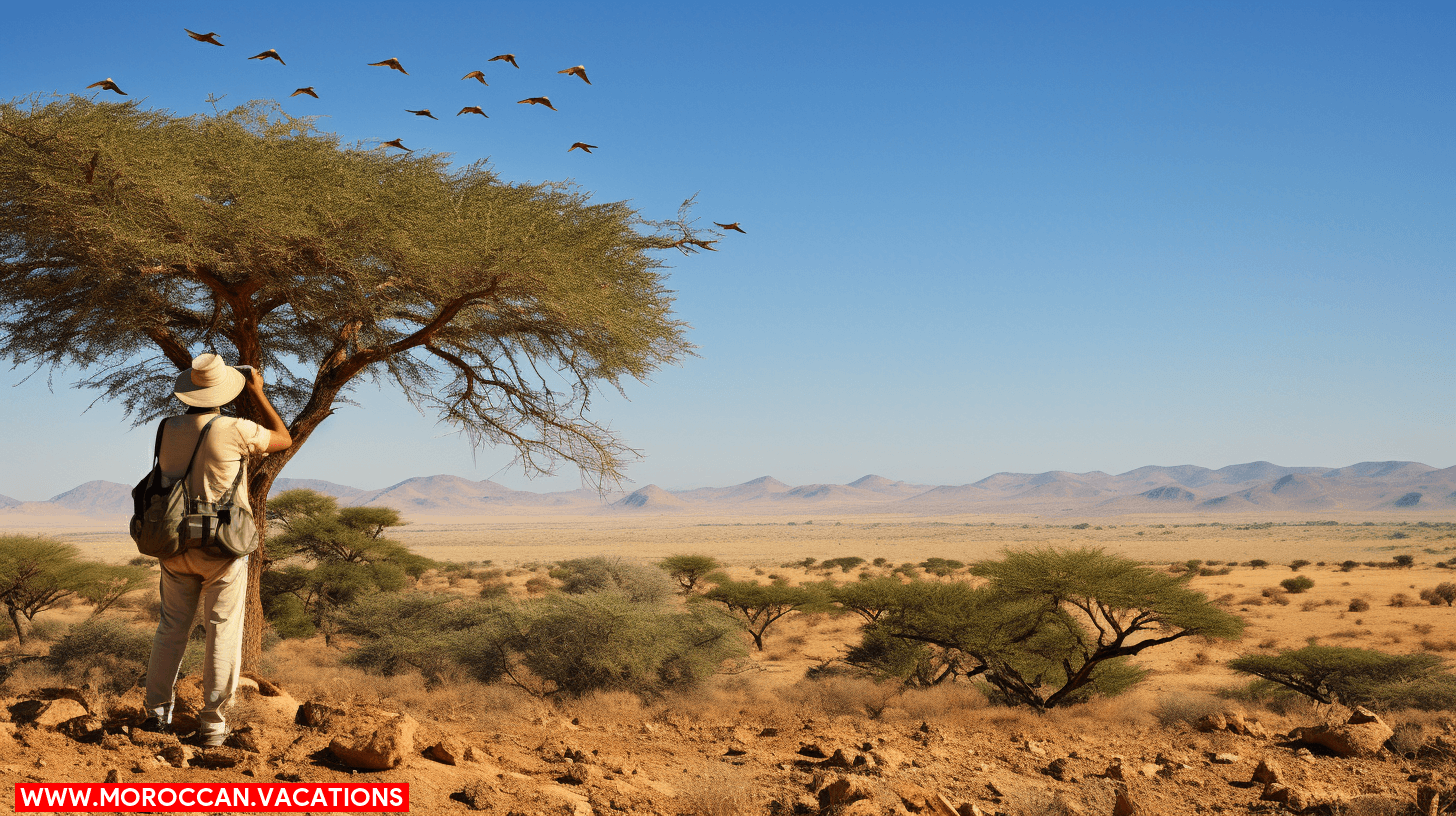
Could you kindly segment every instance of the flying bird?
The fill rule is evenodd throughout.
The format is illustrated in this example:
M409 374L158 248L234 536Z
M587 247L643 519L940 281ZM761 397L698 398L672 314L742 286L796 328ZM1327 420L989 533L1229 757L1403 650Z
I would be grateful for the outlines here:
M407 75L409 74L402 66L400 62L395 58L390 58L380 62L368 64L371 66L381 66L391 68Z
M210 32L206 34L200 34L184 28L184 31L193 39L197 41L212 44L218 46L225 45L215 40L216 32Z
M467 74L461 78L462 80L474 78L484 85L489 85L485 80L483 72L478 70L476 70Z
M544 105L553 110L556 110L547 97L541 96L520 100L517 104L523 104Z
M121 95L129 95L122 91L109 77L104 80L88 85L87 89L99 87L103 90L109 90Z
M269 49L259 54L248 58L249 59L255 59L262 60L271 58L277 60L281 64L286 65L286 62L283 61L276 50L272 49Z
M465 106L455 115L457 116L468 113L478 114L486 118L490 118L484 112L480 106Z
M556 72L562 74L575 75L580 77L585 82L590 85L591 83L587 76L583 65L579 65Z
M419 116L424 116L439 121L433 115L429 109L417 110L412 110L406 109L407 112Z
M317 94L314 90L314 86L305 87L296 89L290 96L291 97L305 94L317 99L319 98Z
M591 153L593 149L599 146L591 145L581 142L575 142L568 150L568 152L579 148L587 153Z
M718 227L725 230L734 230L744 234L747 233L739 226L739 222L735 222L728 224L713 222Z
M395 147L410 152L414 152L413 150L404 146L400 138L397 138L389 141L382 142L381 146Z
M493 57L486 61L507 61L515 67L519 69L519 66L516 61L514 54L501 54Z

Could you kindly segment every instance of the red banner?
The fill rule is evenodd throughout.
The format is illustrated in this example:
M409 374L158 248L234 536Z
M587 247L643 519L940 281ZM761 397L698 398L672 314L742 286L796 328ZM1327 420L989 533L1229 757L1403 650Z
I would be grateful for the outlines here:
M19 783L15 785L14 807L16 812L218 812L409 812L408 783L144 783Z

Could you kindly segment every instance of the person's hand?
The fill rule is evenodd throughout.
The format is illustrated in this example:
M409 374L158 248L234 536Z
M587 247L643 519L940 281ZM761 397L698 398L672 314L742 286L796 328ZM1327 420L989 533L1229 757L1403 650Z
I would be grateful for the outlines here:
M259 368L253 367L249 369L245 385L248 389L257 393L262 393L263 387L263 380Z

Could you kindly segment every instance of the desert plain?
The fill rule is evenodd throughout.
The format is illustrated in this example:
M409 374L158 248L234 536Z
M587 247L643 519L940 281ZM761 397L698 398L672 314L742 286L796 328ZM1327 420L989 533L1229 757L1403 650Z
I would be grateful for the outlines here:
M1041 714L992 704L973 683L909 690L855 676L805 677L812 668L832 665L856 639L862 621L852 614L789 614L767 632L765 646L693 690L645 700L620 691L560 700L458 678L428 688L418 675L372 676L339 661L347 644L289 640L273 646L243 690L230 723L249 735L231 748L197 752L126 727L139 713L140 688L101 694L31 664L12 669L0 688L7 711L30 698L55 698L69 682L98 729L82 738L13 715L0 748L1 797L12 798L11 783L29 781L408 781L411 812L705 816L736 814L936 814L1447 813L1456 811L1456 712L1377 711L1393 735L1372 755L1346 756L1290 738L1296 728L1344 724L1351 710L1298 698L1271 703L1236 694L1251 680L1227 669L1228 659L1317 643L1456 657L1456 609L1418 601L1419 591L1456 577L1456 511L1434 507L1422 513L1380 512L1113 515L824 513L711 515L675 512L619 514L416 515L390 535L421 555L502 575L514 597L527 598L526 582L564 559L603 556L652 563L676 553L712 554L737 579L844 582L936 557L970 563L1027 547L1099 547L1161 570L1197 558L1210 574L1191 579L1191 586L1248 623L1237 642L1188 638L1145 651L1134 660L1149 676L1127 693ZM136 555L128 538L106 518L12 516L5 531L44 534L73 542L90 558L121 563ZM390 730L400 743L396 765L386 770L351 768L328 749L341 733ZM470 597L480 593L477 579L431 570L416 588ZM1252 779L1261 761L1293 796L1265 800L1269 785ZM195 676L179 681L180 722L198 705ZM1291 596L1265 593L1295 573L1313 580L1310 590ZM848 555L866 560L851 572L802 565ZM90 610L80 604L49 613L56 626L85 619ZM151 626L140 605L114 613ZM1396 555L1411 555L1409 568L1390 566ZM924 580L968 580L964 573Z

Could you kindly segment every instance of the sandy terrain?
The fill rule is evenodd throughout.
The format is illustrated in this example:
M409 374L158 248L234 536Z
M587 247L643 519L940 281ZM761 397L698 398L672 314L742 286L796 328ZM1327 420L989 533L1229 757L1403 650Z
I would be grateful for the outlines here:
M18 781L99 781L113 768L126 780L303 781L409 781L413 812L656 814L671 816L820 812L821 792L841 775L874 789L879 804L844 813L916 812L910 803L932 809L931 793L986 814L1112 813L1115 792L1125 788L1146 814L1291 812L1286 806L1258 801L1263 787L1245 784L1261 758L1280 766L1292 787L1365 798L1324 813L1397 814L1422 785L1456 770L1456 758L1429 747L1456 744L1456 716L1384 711L1389 722L1426 754L1347 760L1323 753L1301 760L1285 731L1343 718L1344 709L1304 705L1276 712L1211 696L1247 682L1224 667L1231 657L1318 642L1404 652L1425 649L1456 658L1456 609L1415 602L1419 590L1456 577L1456 570L1433 566L1456 557L1456 528L1398 521L1306 526L1304 518L1234 520L1163 516L1046 523L1033 517L831 518L700 518L419 520L394 536L430 558L518 567L512 592L522 598L529 568L565 558L609 554L648 559L689 552L716 554L738 577L781 575L795 581L821 580L826 574L785 563L852 555L899 564L936 556L972 562L1008 547L1095 545L1151 563L1268 560L1271 565L1193 579L1193 586L1249 620L1248 631L1237 644L1188 640L1146 652L1136 661L1152 673L1132 694L1045 716L990 706L970 687L897 694L862 680L804 681L804 670L836 657L857 635L858 619L824 614L789 616L769 632L764 650L694 694L647 703L619 694L552 703L506 688L460 683L426 692L416 678L374 678L338 664L339 652L318 642L286 642L266 657L265 673L288 693L284 702L247 691L238 711L267 737L262 753L232 752L238 764L223 769L175 768L152 758L157 751L125 741L85 746L43 729L21 729L19 743L0 739L0 798ZM364 723L382 711L407 713L420 723L412 751L398 768L356 776L328 758L329 733L291 722L292 706L309 699L342 707ZM134 554L124 536L95 529L49 531L73 541L94 557L123 562ZM1195 731L1195 714L1239 709L1271 732L1266 737ZM1295 573L1283 564L1297 558L1316 562L1300 570L1315 586L1279 605L1260 594ZM472 760L451 766L423 755L426 747L450 739L475 749ZM809 745L872 757L855 770L800 753ZM0 686L6 705L53 678L22 673ZM1397 553L1416 557L1411 569L1338 568L1342 560L1387 562ZM104 701L113 717L136 709L138 690ZM1103 773L1120 758L1127 769L1154 768L1116 781ZM70 622L84 617L84 607L51 613ZM465 578L452 590L474 595L475 581ZM433 577L425 588L451 591L443 577ZM1366 612L1347 611L1355 597L1370 602ZM1404 593L1413 605L1391 606L1391 596ZM1227 764L1212 761L1220 752L1238 757Z

